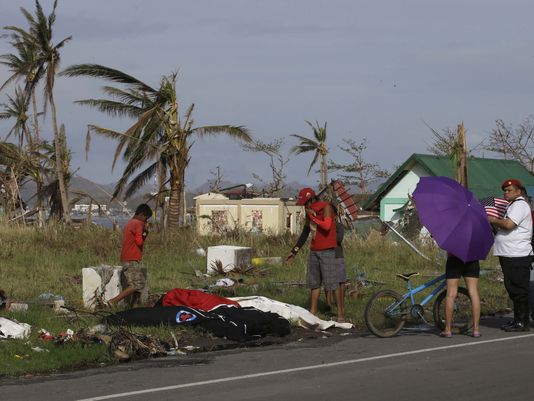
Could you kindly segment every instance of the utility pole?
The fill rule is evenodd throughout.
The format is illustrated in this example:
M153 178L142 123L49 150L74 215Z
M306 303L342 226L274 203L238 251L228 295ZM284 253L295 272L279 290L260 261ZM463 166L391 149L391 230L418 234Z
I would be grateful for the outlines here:
M467 149L465 131L463 121L458 126L457 130L456 151L456 181L468 189L468 182L467 159Z

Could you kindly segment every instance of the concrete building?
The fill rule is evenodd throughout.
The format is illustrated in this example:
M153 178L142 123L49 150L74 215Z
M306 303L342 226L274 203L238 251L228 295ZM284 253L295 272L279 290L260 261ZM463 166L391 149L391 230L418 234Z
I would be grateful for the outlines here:
M233 199L218 193L208 193L195 197L197 229L200 234L204 235L220 233L238 228L246 231L277 235L288 232L294 234L300 233L304 219L304 207L296 206L294 199L274 198L251 198Z

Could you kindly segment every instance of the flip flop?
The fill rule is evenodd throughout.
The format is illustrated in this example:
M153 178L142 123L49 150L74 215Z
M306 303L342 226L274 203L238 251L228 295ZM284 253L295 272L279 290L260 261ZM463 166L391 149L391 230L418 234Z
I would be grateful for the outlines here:
M452 333L450 332L442 331L439 335L440 337L447 338L452 338Z
M481 337L481 333L477 331L475 331L472 333L472 337L475 338L479 338Z

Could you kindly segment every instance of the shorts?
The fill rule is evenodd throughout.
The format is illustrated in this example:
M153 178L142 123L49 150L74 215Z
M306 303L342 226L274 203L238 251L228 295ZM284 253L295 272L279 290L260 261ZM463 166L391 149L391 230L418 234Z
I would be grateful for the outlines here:
M146 274L142 271L143 267L141 263L136 261L127 261L129 262L124 262L122 271L127 282L127 286L132 288L137 291L140 291L146 286L147 280Z
M446 263L446 279L460 279L462 276L465 277L479 278L480 272L480 265L478 260L465 263L458 258L453 256L449 256Z
M345 269L344 258L342 257L340 258L336 258L336 263L338 271L338 277L339 283L345 283L347 280L346 267Z
M335 253L334 249L326 249L328 250L314 251L310 251L308 258L307 274L306 283L306 288L311 289L319 288L322 286L327 290L336 290L339 286L339 279L338 266L336 262Z

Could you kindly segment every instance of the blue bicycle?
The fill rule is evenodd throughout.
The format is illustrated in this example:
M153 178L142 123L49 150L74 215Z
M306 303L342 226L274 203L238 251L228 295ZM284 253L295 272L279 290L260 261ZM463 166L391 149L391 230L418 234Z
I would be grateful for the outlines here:
M370 332L379 337L392 337L398 334L407 322L411 319L429 324L424 316L424 307L437 295L433 308L433 316L435 325L442 331L445 326L445 306L446 292L444 288L447 282L444 274L412 289L410 279L420 274L417 272L396 275L405 281L408 291L402 295L392 290L381 290L372 295L366 306L364 315L366 324ZM457 296L453 310L453 332L462 333L467 331L472 327L471 310L471 302L467 288L459 287ZM435 286L432 291L420 302L416 304L415 295Z

